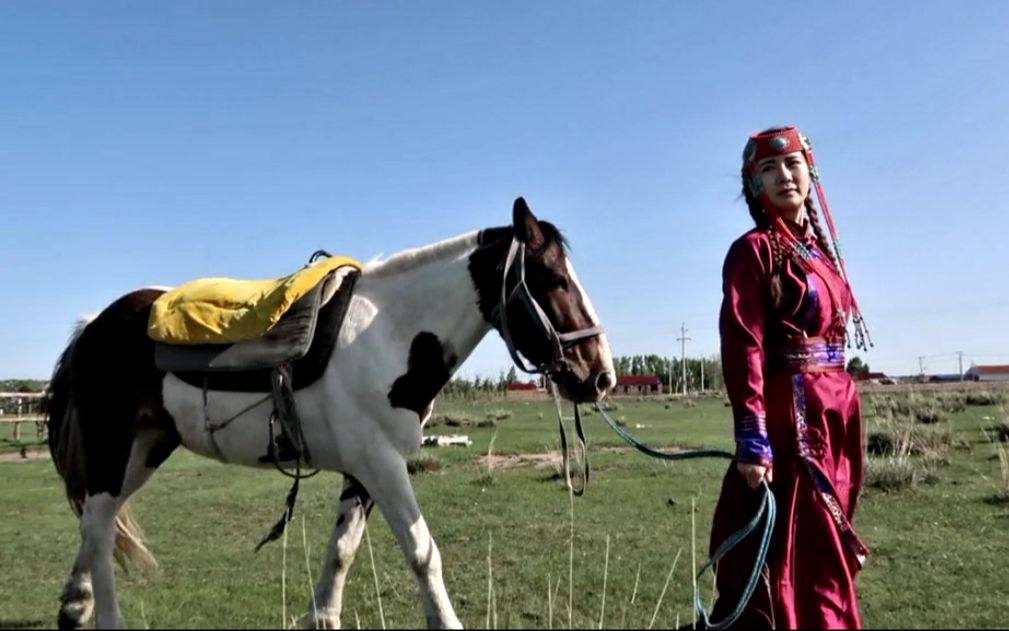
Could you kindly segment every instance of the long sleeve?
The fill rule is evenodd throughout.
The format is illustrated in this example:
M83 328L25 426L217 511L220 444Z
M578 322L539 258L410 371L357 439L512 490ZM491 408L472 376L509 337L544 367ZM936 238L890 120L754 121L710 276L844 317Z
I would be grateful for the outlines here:
M768 285L770 276L771 256L766 236L756 232L751 232L734 242L727 253L723 268L723 299L720 316L721 355L724 381L733 412L737 461L771 466L773 457L768 437L763 389L764 385L764 340L767 315L770 309Z

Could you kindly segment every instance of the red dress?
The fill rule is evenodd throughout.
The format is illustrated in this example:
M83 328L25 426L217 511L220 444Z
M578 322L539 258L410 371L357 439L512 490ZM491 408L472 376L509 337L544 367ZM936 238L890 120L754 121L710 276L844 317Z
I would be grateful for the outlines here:
M863 471L862 423L858 393L848 373L844 371L843 347L831 326L834 311L824 283L817 274L807 274L795 260L786 260L781 273L783 301L776 310L771 303L772 250L767 232L753 230L732 243L723 266L723 301L720 316L721 350L724 378L734 417L737 461L773 465L773 490L777 503L777 519L762 578L748 606L735 626L742 628L859 628L860 622L854 579L867 552L850 526L862 483ZM757 513L761 493L749 488L733 461L725 475L713 522L710 552ZM755 562L757 538L755 534L738 545L715 566L719 599L710 618L718 622L734 610ZM824 256L808 227L801 240L815 256ZM850 294L841 298L846 313L850 308Z

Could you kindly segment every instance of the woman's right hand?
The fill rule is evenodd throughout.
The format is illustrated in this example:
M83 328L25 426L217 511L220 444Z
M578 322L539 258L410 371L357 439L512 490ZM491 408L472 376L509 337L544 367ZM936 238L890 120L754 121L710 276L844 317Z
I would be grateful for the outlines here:
M772 482L772 469L763 465L738 462L737 468L744 478L751 489L756 489L759 485L762 479L766 479L769 484Z

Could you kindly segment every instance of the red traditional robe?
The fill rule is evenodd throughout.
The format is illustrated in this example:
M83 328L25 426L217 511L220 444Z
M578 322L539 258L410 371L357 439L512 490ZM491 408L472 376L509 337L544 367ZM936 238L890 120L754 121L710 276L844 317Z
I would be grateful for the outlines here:
M772 250L767 232L753 230L732 243L723 265L723 301L720 317L721 351L724 379L734 416L738 461L771 465L777 509L776 524L763 575L750 602L736 626L743 628L859 628L860 622L854 579L867 552L849 526L861 488L863 472L862 425L858 393L845 367L839 331L830 329L834 310L823 282L815 273L808 275L796 261L787 259L781 272L783 301L777 310L771 304ZM749 488L733 461L725 475L713 522L710 552L757 513L761 493ZM718 599L711 620L719 621L735 609L755 561L757 537L753 534L716 564ZM801 239L815 256L824 257L808 225ZM845 313L850 307L850 294L842 297Z

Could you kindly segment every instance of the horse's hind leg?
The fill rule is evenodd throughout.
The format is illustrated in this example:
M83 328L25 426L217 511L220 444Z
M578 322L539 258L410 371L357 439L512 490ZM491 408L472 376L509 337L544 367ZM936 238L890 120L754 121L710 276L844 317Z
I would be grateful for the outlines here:
M83 544L79 548L71 573L64 586L60 598L60 608L58 616L58 629L73 629L81 627L89 620L92 614L94 602L90 570L87 569L87 561Z
M342 597L347 575L361 541L367 519L374 504L365 488L353 477L345 475L337 510L337 519L328 544L325 563L316 584L313 601L309 603L308 628L327 629L341 628Z
M124 505L128 497L143 485L180 442L168 415L163 413L157 419L146 416L138 424L124 467L114 464L122 461L106 449L107 459L88 465L88 491L83 503L80 527L82 541L70 576L63 589L58 624L61 629L80 627L87 621L94 605L96 609L96 626L100 628L118 627L123 623L116 598L113 560L115 556L123 565L128 560L152 566L154 561L143 542L141 533ZM121 480L116 484L117 470Z
M97 627L114 627L122 623L116 597L112 558L153 562L124 503L181 441L162 403L161 386L164 375L154 364L154 343L146 334L150 305L163 292L146 288L123 296L86 324L79 325L72 340L56 364L46 411L51 430L50 447L56 469L63 479L69 501L80 518L81 545L69 580L64 590L59 622L64 627L86 623L92 592Z
M382 453L370 454L367 460L369 469L367 478L362 480L373 496L395 535L418 582L429 628L462 628L449 599L443 580L441 555L419 509L404 459L398 454L390 450Z

